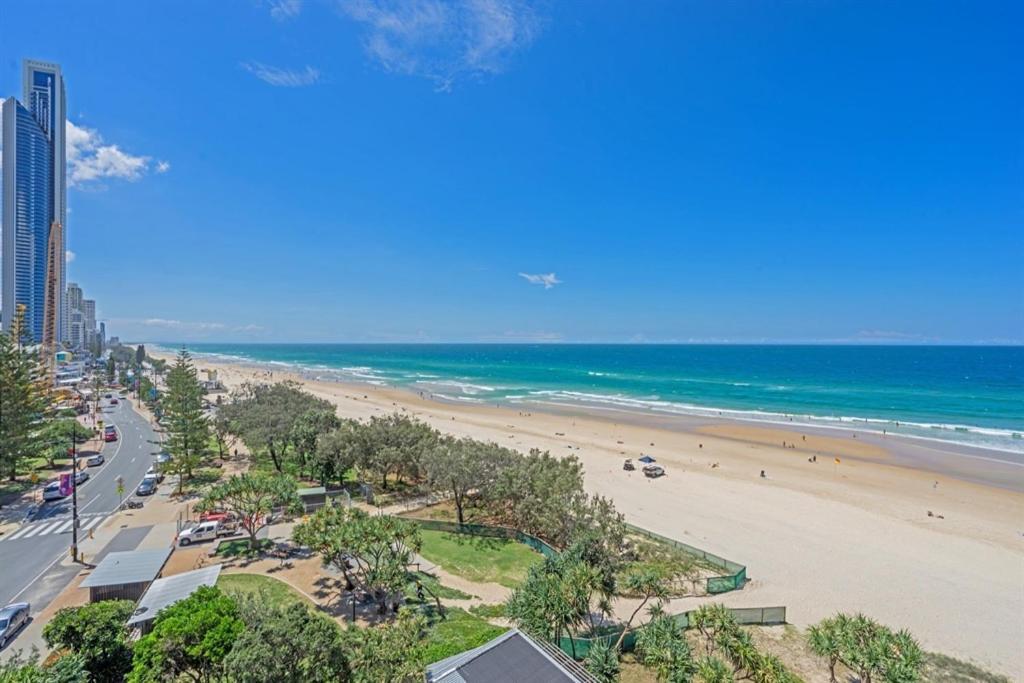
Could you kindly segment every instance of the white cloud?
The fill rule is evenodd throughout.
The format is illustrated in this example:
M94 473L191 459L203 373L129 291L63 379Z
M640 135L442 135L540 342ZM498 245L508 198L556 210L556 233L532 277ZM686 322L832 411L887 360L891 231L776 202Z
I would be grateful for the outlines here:
M171 166L169 162L161 160L157 162L155 169L156 173L162 174L170 170Z
M270 13L273 18L278 21L284 21L297 17L301 11L302 7L302 0L269 0L270 9Z
M133 155L124 151L117 145L107 144L96 130L74 124L69 120L66 125L66 152L68 180L71 187L80 187L107 178L117 178L132 181L137 180L150 170L152 166L150 157ZM162 172L170 167L168 162L159 162L157 171ZM161 171L160 164L167 166Z
M542 22L529 0L456 0L449 2L438 0L336 0L343 15L367 26L367 33L364 42L367 53L388 71L425 77L435 82L439 90L449 90L454 82L462 76L477 77L502 72L513 54L531 44L540 32Z
M149 318L138 322L143 325L153 327L158 327L174 329L215 330L226 329L226 324L215 322L190 322L171 319L155 318Z
M75 260L76 256L74 252L70 250L66 250L66 263L71 263Z
M277 67L256 62L245 62L240 65L250 73L268 84L278 87L301 87L315 84L319 80L320 72L313 67L307 65L304 69L294 70Z
M521 272L517 274L532 284L541 285L546 289L550 289L563 282L557 278L555 273L541 274L530 274Z

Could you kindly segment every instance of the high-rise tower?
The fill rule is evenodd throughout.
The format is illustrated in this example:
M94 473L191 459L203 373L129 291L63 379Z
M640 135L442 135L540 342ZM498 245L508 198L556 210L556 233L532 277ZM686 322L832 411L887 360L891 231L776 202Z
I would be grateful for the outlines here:
M23 63L23 97L21 102L12 97L3 102L3 202L2 229L3 233L2 290L3 330L9 330L18 304L25 307L27 333L37 342L63 341L67 337L66 270L65 243L66 205L65 89L59 65L25 59Z

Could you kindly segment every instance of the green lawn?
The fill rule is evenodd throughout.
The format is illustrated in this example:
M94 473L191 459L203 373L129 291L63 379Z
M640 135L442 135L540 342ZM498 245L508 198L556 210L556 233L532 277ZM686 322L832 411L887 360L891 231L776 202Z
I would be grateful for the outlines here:
M424 663L433 663L481 645L504 633L507 629L493 625L478 617L458 608L446 609L446 618L435 622L428 639L424 657Z
M256 549L250 549L250 539L247 537L221 541L217 547L215 555L229 558L243 556L254 556L265 550L267 550L273 546L273 542L268 539L258 539Z
M275 578L269 576L252 574L222 574L218 577L217 586L226 593L245 594L261 594L269 604L284 606L295 603L302 604L313 609L313 604L307 598L287 584Z
M420 555L451 573L472 581L482 583L495 583L514 589L525 579L528 569L543 558L540 554L527 546L512 540L474 536L422 529L421 534L423 543Z

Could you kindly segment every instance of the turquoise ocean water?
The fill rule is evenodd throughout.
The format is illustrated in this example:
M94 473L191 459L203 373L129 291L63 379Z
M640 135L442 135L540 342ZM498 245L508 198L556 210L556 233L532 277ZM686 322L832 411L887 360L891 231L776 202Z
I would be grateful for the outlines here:
M189 344L196 356L288 366L320 378L408 388L455 402L616 409L661 415L719 416L768 422L798 422L827 427L852 427L948 441L1001 450L1014 462L1024 460L1024 347L701 345L611 345L239 344Z

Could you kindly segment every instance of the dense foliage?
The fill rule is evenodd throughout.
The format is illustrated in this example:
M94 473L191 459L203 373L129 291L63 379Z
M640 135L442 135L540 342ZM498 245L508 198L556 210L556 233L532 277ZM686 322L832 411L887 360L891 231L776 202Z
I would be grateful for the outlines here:
M10 334L0 333L0 472L13 482L23 460L37 455L44 448L39 439L43 416L47 405L43 367L36 351L27 347L15 338L16 332ZM14 331L21 326L16 319Z
M831 681L836 682L835 666L840 662L856 673L859 679L864 683L880 680L886 683L911 683L918 680L923 663L923 652L914 638L906 631L895 632L862 614L852 615L838 614L810 627L808 634L808 644L814 652L828 661Z
M83 606L60 609L43 630L43 637L51 648L66 650L81 657L84 667L93 681L97 683L122 681L131 667L132 653L125 628L125 623L134 610L134 603L126 600L113 600L87 604Z

